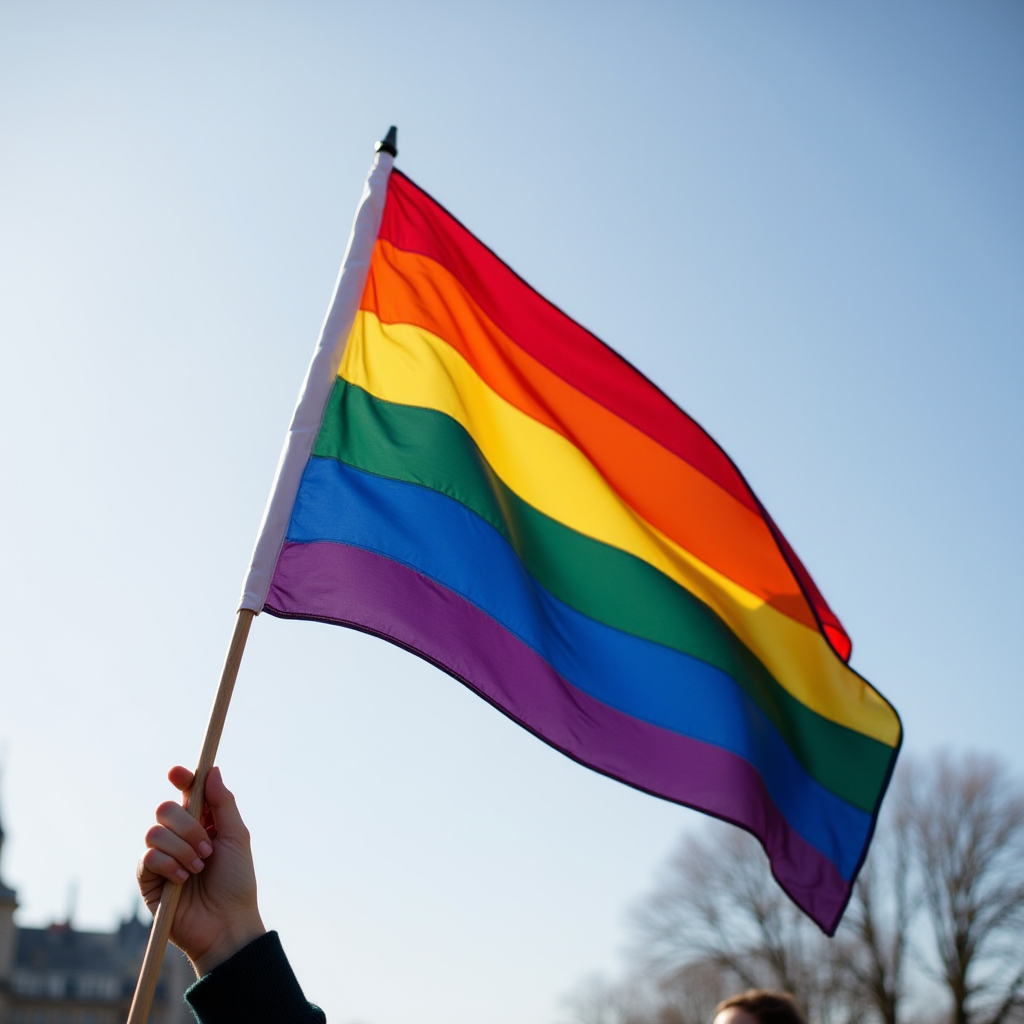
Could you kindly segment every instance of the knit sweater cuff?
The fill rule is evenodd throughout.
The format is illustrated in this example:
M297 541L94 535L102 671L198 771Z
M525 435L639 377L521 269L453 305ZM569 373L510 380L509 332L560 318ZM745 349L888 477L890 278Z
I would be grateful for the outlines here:
M277 933L272 931L253 941L192 985L184 996L200 1024L231 1024L242 1019L249 1024L325 1024L326 1018L320 1009L307 1002L284 953Z

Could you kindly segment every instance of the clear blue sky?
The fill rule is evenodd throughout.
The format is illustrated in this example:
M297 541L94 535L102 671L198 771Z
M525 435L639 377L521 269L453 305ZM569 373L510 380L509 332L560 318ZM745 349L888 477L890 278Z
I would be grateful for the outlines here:
M902 711L910 751L946 746L997 753L1023 773L1024 680L1020 667L1024 502L1024 8L1015 0L785 0L475 4L12 2L0 2L0 443L3 458L0 738L6 881L19 889L25 924L62 915L69 883L79 882L78 923L105 927L131 908L133 867L168 764L194 760L284 429L326 305L375 139L397 123L402 166L529 280L649 374L727 448L788 535L855 639L853 661ZM555 1024L560 998L586 972L614 966L626 936L622 916L695 816L594 775L552 752L435 670L375 640L329 627L260 618L254 626L220 758L253 828L267 922L280 929L303 982L334 1024Z

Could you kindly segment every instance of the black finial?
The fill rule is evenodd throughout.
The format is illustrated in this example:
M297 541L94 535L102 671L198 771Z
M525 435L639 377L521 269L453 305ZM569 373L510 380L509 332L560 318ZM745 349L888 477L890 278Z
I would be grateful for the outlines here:
M397 157L398 153L397 146L397 128L393 124L389 129L383 140L376 142L375 151L388 153L393 157Z

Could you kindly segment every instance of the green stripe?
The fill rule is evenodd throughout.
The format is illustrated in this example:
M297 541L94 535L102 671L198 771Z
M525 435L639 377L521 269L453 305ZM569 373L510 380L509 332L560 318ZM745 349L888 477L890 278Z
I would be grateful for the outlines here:
M509 541L532 576L555 597L597 621L705 661L733 677L772 721L809 774L834 793L863 810L873 814L893 753L889 746L818 715L787 692L712 610L668 577L641 559L581 534L539 512L516 495L495 474L463 426L439 411L387 403L340 379L332 392L314 452L317 456L333 458L376 475L415 484L446 494L480 515Z

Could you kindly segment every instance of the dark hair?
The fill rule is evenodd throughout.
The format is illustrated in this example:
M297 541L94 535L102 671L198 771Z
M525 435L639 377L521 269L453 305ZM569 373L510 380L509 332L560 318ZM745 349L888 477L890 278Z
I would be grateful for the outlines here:
M793 997L785 993L763 990L749 990L722 1001L716 1008L715 1015L729 1008L741 1009L751 1014L762 1024L807 1024L806 1019L800 1011Z

